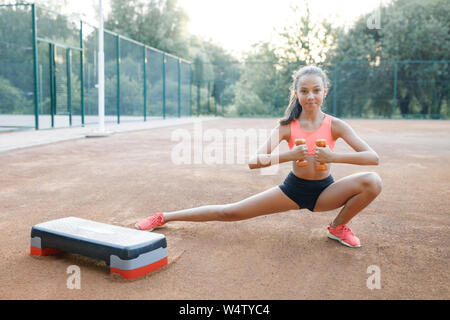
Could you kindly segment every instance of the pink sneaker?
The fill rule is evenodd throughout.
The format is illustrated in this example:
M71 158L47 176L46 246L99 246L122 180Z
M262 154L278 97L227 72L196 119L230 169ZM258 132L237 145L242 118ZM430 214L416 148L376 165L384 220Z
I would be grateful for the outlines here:
M165 225L164 218L162 211L161 213L157 213L150 216L142 220L135 224L135 227L140 230L146 230L151 231L156 228Z
M360 242L360 240L356 237L348 226L344 224L344 225L337 226L336 228L332 228L330 222L330 224L327 229L328 229L328 234L327 234L329 238L339 241L340 243L349 247L361 247Z

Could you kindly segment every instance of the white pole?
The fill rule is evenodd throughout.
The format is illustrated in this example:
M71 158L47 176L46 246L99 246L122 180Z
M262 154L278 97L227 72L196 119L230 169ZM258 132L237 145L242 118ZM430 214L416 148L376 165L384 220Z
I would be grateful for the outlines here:
M94 137L107 137L110 133L105 130L105 126L104 122L105 118L104 116L105 112L104 103L104 40L103 38L104 34L103 23L103 19L102 0L99 0L99 9L98 13L99 17L98 36L98 82L96 86L98 90L98 117L99 115L98 129L86 135L87 138Z
M103 19L102 0L99 0L99 16L98 39L98 101L99 123L99 133L105 133L104 118L104 59L104 40Z

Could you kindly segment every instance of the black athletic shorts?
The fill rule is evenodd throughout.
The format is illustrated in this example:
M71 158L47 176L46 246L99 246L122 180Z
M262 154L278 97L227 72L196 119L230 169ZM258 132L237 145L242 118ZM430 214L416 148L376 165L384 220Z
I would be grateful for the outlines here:
M325 189L334 182L332 175L330 175L326 178L321 180L308 180L299 178L291 171L283 183L284 184L279 185L280 189L292 200L297 203L300 209L307 209L313 212L315 206L318 198L324 189Z

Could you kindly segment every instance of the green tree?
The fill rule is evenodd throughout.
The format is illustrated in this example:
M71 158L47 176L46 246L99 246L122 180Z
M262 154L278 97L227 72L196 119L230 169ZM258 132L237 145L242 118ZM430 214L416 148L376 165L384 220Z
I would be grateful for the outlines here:
M21 5L0 7L0 77L7 79L11 86L21 91L21 96L28 101L21 107L7 112L29 114L34 113L33 101L34 97L33 52L33 44L31 22L32 22L31 5ZM67 17L58 15L37 6L36 14L38 37L64 44L79 46L79 33L78 26L73 26ZM38 40L38 78L41 83L38 89L41 94L40 101L40 112L48 113L50 105L46 86L49 76L48 64L49 60L49 44ZM78 93L74 91L72 97L74 103L82 103L77 99ZM78 60L72 60L74 70L79 70ZM55 1L50 1L49 5L58 7L62 2L57 5ZM9 99L4 91L1 100ZM14 97L17 92L13 90L10 95ZM65 73L62 80L66 81ZM6 108L0 112L6 112Z
M8 102L11 98L7 96L8 94L8 88L11 89L11 97L16 97L19 91L22 98L27 97L32 103L34 82L33 79L33 56L32 52L31 13L30 6L8 6L6 7L0 7L0 77L4 79L2 86L2 94L0 98L3 102L0 109L0 113L18 113L17 109L11 109L11 106L21 109L17 103L12 104ZM30 113L31 109L25 113ZM26 105L31 106L31 103Z
M201 95L201 110L206 110L209 102L209 107L213 103L217 106L226 106L230 104L234 96L224 95L227 88L229 93L234 83L240 78L240 65L237 59L225 50L224 48L210 40L201 39L193 34L190 38L190 45L188 59L193 61L193 91L193 99L194 105L198 101L197 96L199 91ZM201 86L200 90L198 90L197 86Z
M279 38L282 44L276 47L275 51L278 58L280 70L279 71L280 75L278 84L280 93L278 105L282 106L281 110L288 104L289 96L289 88L292 83L292 75L295 70L304 65L313 64L318 65L325 64L328 52L333 48L339 30L333 29L331 24L325 20L319 21L314 21L311 15L308 2L303 0L300 5L292 6L292 22L288 22L279 34ZM327 65L325 69L330 69Z
M186 26L189 20L188 16L182 8L178 6L177 0L152 0L148 1L140 0L111 0L111 11L105 22L105 28L160 50L181 56L186 56L188 52L188 36Z
M448 60L450 49L450 22L448 18L450 14L450 2L443 0L431 0L427 1L409 0L398 0L385 11L380 40L382 48L379 54L381 59L404 60ZM398 67L399 91L399 100L402 113L411 113L409 102L414 98L420 106L419 114L431 114L435 116L441 113L443 103L449 98L449 74L448 63L415 63L413 64L403 64Z
M285 26L279 34L282 44L277 51L282 61L286 64L318 64L325 61L327 52L332 45L335 35L331 24L324 20L316 23L312 18L310 12L308 1L303 1L302 5L296 5L291 7L293 15L293 22Z
M7 114L29 114L33 112L32 105L32 101L25 99L21 90L13 86L9 80L0 77L0 113Z
M237 81L234 87L236 88L233 103L234 107L239 115L266 115L273 114L278 106L279 102L278 69L277 71L278 62L278 58L273 47L268 42L262 42L254 45L251 51L244 54L244 61L239 81Z
M416 60L438 60L449 59L449 22L450 6L447 0L436 0L422 1L416 0L398 0L378 9L381 20L380 29L368 29L367 20L376 14L375 10L363 16L347 31L340 29L336 30L336 46L327 53L327 62L333 66L332 70L338 80L338 110L340 114L351 115L358 109L358 113L391 116L394 96L394 76L397 71L397 104L403 117L410 113L430 114L442 114L442 105L448 105L449 84L448 63L438 63L420 62ZM394 61L414 60L415 62L394 64Z

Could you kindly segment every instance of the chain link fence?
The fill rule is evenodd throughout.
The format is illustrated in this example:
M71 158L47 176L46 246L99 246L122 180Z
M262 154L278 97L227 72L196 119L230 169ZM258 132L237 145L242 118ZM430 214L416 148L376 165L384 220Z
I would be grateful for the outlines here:
M319 66L328 74L330 82L327 96L322 107L323 111L339 117L350 118L430 119L448 119L450 115L449 94L449 59L439 61L380 61L376 63L357 61L336 62ZM301 63L276 64L271 62L249 62L241 63L193 64L193 114L209 114L216 113L230 117L282 117L288 104L293 71L305 65ZM228 74L223 72L224 67L228 70Z
M96 27L86 23L33 4L0 5L0 130L35 128L40 129L79 126L92 123L98 123L98 32ZM105 29L104 34L105 78L105 122L144 121L153 117L157 118L190 116L191 62L150 47Z

